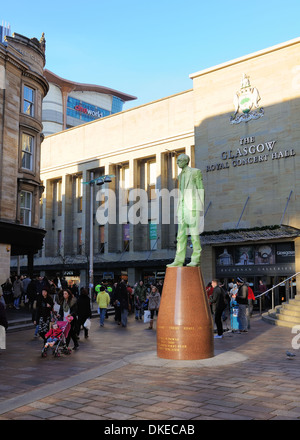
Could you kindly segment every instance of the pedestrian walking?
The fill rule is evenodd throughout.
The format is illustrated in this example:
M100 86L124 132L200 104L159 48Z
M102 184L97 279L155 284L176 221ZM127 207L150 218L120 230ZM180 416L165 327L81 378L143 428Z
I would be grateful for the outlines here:
M143 312L144 311L143 306L144 301L145 303L147 293L147 289L142 280L140 280L138 284L135 286L134 291L134 295L135 315L135 319L138 320L138 319L142 320Z
M0 349L6 349L6 331L8 327L8 322L6 312L6 308L2 301L0 301Z
M14 305L15 309L19 310L20 306L20 301L23 291L23 284L20 276L16 276L14 281L13 284L13 291Z
M13 286L11 281L10 278L7 278L6 282L1 285L2 291L3 291L4 299L6 306L10 308L13 307Z
M245 283L244 279L240 277L237 277L236 283L238 287L238 291L237 293L236 300L238 304L238 316L239 326L240 332L247 332L248 330L247 310L248 306L248 287Z
M217 334L213 337L216 338L223 338L223 333L222 314L224 310L226 307L225 295L225 291L221 288L219 280L215 279L211 282L213 289L213 293L211 297L210 298L210 303L214 305L215 305L214 310L215 319L215 323L217 328Z
M159 309L160 301L161 297L159 292L156 286L152 286L151 291L148 296L148 301L149 299L148 305L148 309L150 312L150 318L149 329L153 329L154 314L156 311L157 313Z
M45 335L49 330L51 318L51 312L53 308L54 303L52 298L47 287L44 287L41 294L37 296L36 312L34 323L36 325L38 325L38 332L41 337L45 340Z
M129 295L124 280L121 280L116 286L114 299L117 306L119 305L120 313L120 322L122 325L122 327L127 327L127 323L129 306Z
M100 313L100 327L104 327L104 323L106 314L106 311L110 303L110 297L108 293L103 285L102 286L101 284L99 293L97 294L96 301L98 305Z
M74 344L73 350L77 350L79 346L76 332L77 326L77 310L78 312L77 303L77 299L74 297L69 289L63 289L63 300L59 311L59 315L62 320L67 321L67 320L71 323L71 327L69 333L67 337L66 342L68 348L71 338Z
M77 335L79 338L81 329L82 327L84 331L85 338L89 338L89 329L85 327L84 326L84 322L85 323L87 319L91 319L92 314L88 289L82 287L80 290L80 294L78 299L77 302L77 311L78 315L77 324Z

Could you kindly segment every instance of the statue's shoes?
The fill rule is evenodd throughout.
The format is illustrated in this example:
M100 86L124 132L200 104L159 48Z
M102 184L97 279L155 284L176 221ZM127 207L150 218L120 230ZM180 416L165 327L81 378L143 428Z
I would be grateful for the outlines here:
M176 260L172 263L167 265L167 267L179 267L183 266L183 263L177 262Z
M199 267L200 265L200 261L199 263L189 262L191 263L187 264L187 267Z

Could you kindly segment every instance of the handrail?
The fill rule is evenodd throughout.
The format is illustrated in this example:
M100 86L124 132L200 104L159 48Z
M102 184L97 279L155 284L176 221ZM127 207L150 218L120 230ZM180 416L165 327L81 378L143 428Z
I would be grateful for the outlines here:
M295 278L300 274L300 272L298 272L293 275L274 286L274 285L269 289L259 295L255 296L255 299L259 299L260 301L260 313L261 315L262 305L261 300L262 296L266 295L268 292L272 291L272 309L274 309L274 289L290 280L290 279Z

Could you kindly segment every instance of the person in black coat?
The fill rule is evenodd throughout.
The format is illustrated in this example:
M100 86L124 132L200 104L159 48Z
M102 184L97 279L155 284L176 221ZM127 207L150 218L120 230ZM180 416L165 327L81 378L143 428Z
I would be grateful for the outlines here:
M6 309L3 303L0 300L0 325L4 327L7 331L8 325L7 317L6 313Z
M241 332L247 332L248 330L248 320L247 316L248 302L248 287L245 283L244 279L240 277L237 277L236 284L237 282L238 290L236 300L238 304L238 314L239 328Z
M8 307L12 307L13 301L13 293L12 288L13 286L10 280L10 278L8 278L5 283L4 282L1 286L3 293L5 302Z
M129 295L124 280L121 280L117 285L115 289L114 299L115 301L119 306L119 312L118 319L120 319L119 324L120 320L122 324L122 328L127 326L127 321L129 306Z
M83 325L87 319L91 319L92 314L91 309L89 294L88 290L87 289L82 287L80 290L80 294L78 299L77 302L78 315L77 326L77 334L79 338L79 336L81 328L82 325L83 327L85 336L85 338L88 338L88 329L84 327Z
M49 292L49 287L43 287L41 294L37 296L37 303L36 307L35 314L34 324L39 326L38 332L41 337L45 340L45 335L49 330L51 318L51 312L53 309L54 303L52 298Z
M220 283L219 280L215 279L213 280L212 280L211 284L213 288L213 293L211 297L210 298L210 302L211 304L215 304L215 322L217 329L217 335L215 335L215 338L223 338L223 334L222 315L223 312L226 307L225 294L224 290L220 287Z
M119 326L121 323L121 316L120 297L120 292L118 287L118 283L115 283L113 287L112 293L111 302L114 307L115 311L115 323L116 321Z

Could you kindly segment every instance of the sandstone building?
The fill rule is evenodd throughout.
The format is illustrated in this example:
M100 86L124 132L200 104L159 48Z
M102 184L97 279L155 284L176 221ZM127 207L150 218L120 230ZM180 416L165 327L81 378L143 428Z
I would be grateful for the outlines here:
M48 83L43 74L43 70L45 63L45 40L43 35L40 41L35 38L30 39L17 33L12 36L6 35L4 42L0 43L0 264L0 279L1 285L10 274L10 256L25 255L29 265L28 269L31 273L33 266L33 255L41 249L46 231L40 228L39 204L43 188L40 178L40 154L42 138L42 101L48 90Z

